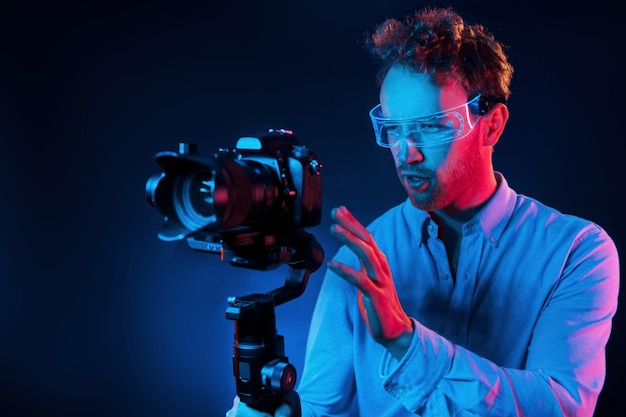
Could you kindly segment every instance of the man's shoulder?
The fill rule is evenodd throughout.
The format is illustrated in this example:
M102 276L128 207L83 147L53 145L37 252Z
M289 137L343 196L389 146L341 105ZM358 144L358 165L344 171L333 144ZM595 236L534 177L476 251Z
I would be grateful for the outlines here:
M592 221L574 214L566 212L532 197L522 194L517 194L517 198L515 211L523 213L524 216L531 216L548 219L553 221L557 221L584 226L594 224Z
M518 193L514 217L518 222L533 223L537 227L560 234L568 234L578 238L591 235L602 236L607 239L611 239L605 229L594 221L572 213L565 212L538 200Z

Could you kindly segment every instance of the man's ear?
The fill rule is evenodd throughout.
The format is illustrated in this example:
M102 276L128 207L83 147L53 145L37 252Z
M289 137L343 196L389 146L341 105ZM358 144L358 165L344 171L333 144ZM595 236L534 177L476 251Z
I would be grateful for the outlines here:
M509 117L508 107L502 103L496 103L487 113L482 116L482 121L483 127L486 131L483 136L484 140L483 146L494 146L498 141L503 132Z

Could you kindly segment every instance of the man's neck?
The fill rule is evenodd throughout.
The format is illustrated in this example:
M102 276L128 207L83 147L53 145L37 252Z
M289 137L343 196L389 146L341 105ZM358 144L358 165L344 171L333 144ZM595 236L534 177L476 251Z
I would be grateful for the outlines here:
M437 210L430 213L431 217L439 227L439 229L450 229L460 234L463 226L466 223L472 218L475 213L473 209L471 213L468 211L461 212L456 215L451 215L442 210Z
M442 210L436 211L430 213L433 220L438 226L438 237L444 244L448 258L449 264L453 279L456 279L458 263L460 255L461 241L463 234L463 225L473 218L476 213L483 207L479 206L466 211L460 212L453 216Z
M460 232L462 226L474 217L487 203L495 193L498 187L498 182L492 170L488 176L489 180L483 182L484 185L477 190L468 198L461 198L454 203L430 213L434 220L440 227L447 228L451 228Z

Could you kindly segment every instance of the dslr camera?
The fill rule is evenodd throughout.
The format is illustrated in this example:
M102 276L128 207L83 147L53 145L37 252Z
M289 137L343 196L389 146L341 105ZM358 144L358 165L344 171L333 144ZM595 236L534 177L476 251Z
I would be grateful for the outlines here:
M303 255L301 229L320 224L322 186L321 165L312 151L300 143L292 131L283 129L271 129L259 135L240 137L233 149L220 148L213 156L203 156L198 153L197 145L180 143L178 152L167 151L156 154L155 159L164 172L149 178L146 184L146 197L151 205L159 210L165 217L165 222L157 236L163 241L186 240L191 249L220 254L220 259L237 266L261 270L271 269L283 263L298 261Z

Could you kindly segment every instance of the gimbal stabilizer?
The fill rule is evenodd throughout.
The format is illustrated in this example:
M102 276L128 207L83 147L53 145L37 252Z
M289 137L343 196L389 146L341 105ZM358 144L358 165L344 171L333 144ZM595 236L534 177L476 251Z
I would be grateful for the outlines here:
M236 297L229 297L225 317L235 321L235 335L233 365L237 394L242 402L255 409L273 414L284 395L292 391L296 383L296 370L285 355L283 336L277 334L274 307L299 297L304 291L310 274L319 268L324 258L323 250L312 235L301 231L298 245L303 251L296 250L298 261L289 263L288 276L283 286L264 294L253 294Z

